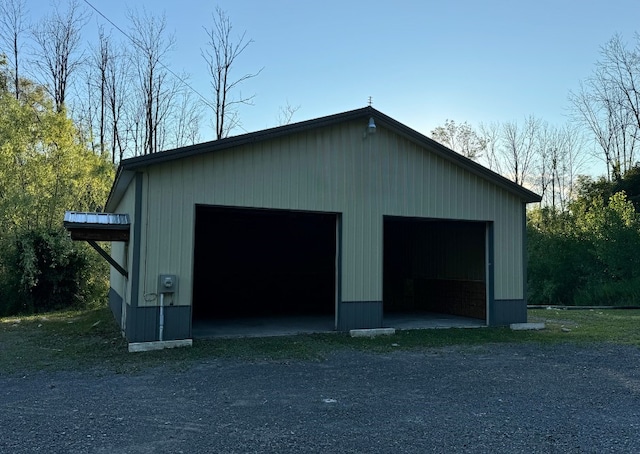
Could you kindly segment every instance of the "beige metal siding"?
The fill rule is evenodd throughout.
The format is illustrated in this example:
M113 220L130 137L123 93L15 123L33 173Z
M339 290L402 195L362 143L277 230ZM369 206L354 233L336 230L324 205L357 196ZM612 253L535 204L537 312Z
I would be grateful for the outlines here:
M143 264L140 304L155 305L154 295L158 273L174 273L179 275L179 293L176 304L191 304L195 204L274 208L342 213L342 300L347 301L382 301L382 237L383 215L493 221L495 236L495 297L499 299L522 299L522 205L518 198L490 183L423 149L411 141L381 127L375 135L365 135L366 124L358 121L260 142L232 149L156 165L148 169L144 184L142 250Z
M390 176L383 191L384 199L383 205L384 215L411 216L451 219L494 221L495 257L495 299L519 299L523 297L522 216L522 203L519 198L491 183L433 154L427 152L413 143L392 134L376 134L379 141L378 151L382 156L382 162L387 163L382 172Z
M134 235L133 237L134 226L137 221L134 214L135 204L135 185L132 180L123 197L114 211L116 213L128 214L131 221L130 232L130 239L129 244L122 242L111 242L111 256L122 266L127 270L130 277L132 273L131 267L132 261ZM131 301L131 292L130 279L127 279L111 266L110 268L110 285L129 305Z

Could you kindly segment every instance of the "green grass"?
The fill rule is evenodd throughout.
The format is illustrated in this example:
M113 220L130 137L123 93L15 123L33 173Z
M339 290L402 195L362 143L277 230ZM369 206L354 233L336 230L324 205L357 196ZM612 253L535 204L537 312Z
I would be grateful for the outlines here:
M250 361L322 360L335 350L348 349L371 352L388 352L398 350L419 350L451 346L468 346L498 343L517 343L528 342L546 344L569 342L576 343L614 343L640 346L640 310L529 310L529 322L546 322L546 329L541 331L512 331L507 328L449 329L398 331L396 335L373 338L352 338L343 333L337 333L261 338L195 340L193 347L140 353L127 353L127 346L107 308L85 311L68 311L35 316L0 318L0 373L20 373L39 370L70 370L85 369L108 370L124 373L134 373L139 370L159 366L182 370L198 361L220 358L238 358Z

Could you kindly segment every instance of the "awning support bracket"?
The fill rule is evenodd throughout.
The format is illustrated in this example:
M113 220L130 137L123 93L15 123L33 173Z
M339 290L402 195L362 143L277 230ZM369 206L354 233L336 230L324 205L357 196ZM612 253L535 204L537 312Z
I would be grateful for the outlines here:
M128 272L119 264L103 249L93 240L86 240L104 259L108 261L110 265L114 267L120 274L126 278L128 278Z

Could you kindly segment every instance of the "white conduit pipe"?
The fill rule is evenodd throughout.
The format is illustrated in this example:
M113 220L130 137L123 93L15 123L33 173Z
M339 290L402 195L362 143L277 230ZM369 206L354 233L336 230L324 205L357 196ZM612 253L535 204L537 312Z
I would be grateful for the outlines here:
M160 293L160 304L159 325L159 341L163 341L164 321L164 293Z

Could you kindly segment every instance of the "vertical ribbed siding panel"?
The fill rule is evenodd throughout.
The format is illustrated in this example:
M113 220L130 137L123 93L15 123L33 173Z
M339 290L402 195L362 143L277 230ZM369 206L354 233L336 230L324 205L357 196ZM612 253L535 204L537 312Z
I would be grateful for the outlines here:
M159 169L155 178L147 178L145 182L145 193L143 197L143 205L144 221L142 237L142 245L144 251L141 255L141 278L140 293L138 307L157 305L155 294L157 289L153 287L152 278L159 273L158 263L166 261L166 250L160 250L161 237L168 233L166 242L172 241L172 233L167 225L161 222L162 210L157 208L169 204L165 202L168 182L166 177L168 168L166 166ZM151 293L155 295L146 295Z
M139 269L139 279L137 295L136 294L138 307L145 304L143 296L144 294L143 288L145 287L145 264L148 259L148 205L150 189L149 184L150 179L148 174L142 174L142 184L141 204L139 216L140 228L140 245L135 248L139 249L140 258ZM126 323L130 323L129 319Z
M183 223L180 227L181 236L179 243L179 264L176 273L180 272L182 276L181 280L188 282L192 282L193 272L192 259L194 244L195 211L194 196L194 186L189 177L194 173L193 161L185 161L182 169L182 173L179 177L181 181L180 208L181 206L180 222ZM191 291L189 288L189 292L182 292L179 296L179 304L191 305Z
M172 186L179 189L171 191L172 218L171 223L171 229L176 235L170 245L169 270L165 273L172 274L181 274L180 279L190 283L192 271L191 262L193 234L192 222L193 202L193 185L184 177L193 171L191 163L182 161L180 165L175 167L172 177ZM176 298L176 304L190 304L190 298L184 298L179 286ZM160 274L166 272L159 267ZM186 199L190 202L185 203Z
M371 248L371 255L369 259L370 266L365 277L367 280L367 295L365 299L373 301L382 301L383 265L383 203L382 199L383 191L383 182L382 171L383 153L379 148L377 135L367 138L371 141L370 158L367 160L369 167L367 174L370 179L369 185L370 205L367 220L370 227L369 232L369 242L365 247Z
M434 217L438 217L440 218L445 217L444 208L444 197L445 192L444 183L444 175L443 162L441 158L437 157L436 162L437 166L436 167L435 184L433 188L433 194L435 205L435 209L433 213Z
M463 170L407 140L380 127L375 135L363 138L363 127L358 123L340 125L243 146L238 149L226 150L149 168L151 179L145 199L149 197L153 213L149 212L148 242L145 286L155 291L157 274L174 268L180 279L180 301L190 305L195 204L293 209L342 213L342 299L346 301L378 301L382 299L382 215L494 221L496 265L496 298L517 299L522 294L521 249L522 231L519 212L513 210L521 205L519 200L484 180ZM160 197L168 198L170 207L164 209ZM170 224L160 222L170 212Z
M340 130L338 148L347 152L346 192L343 196L344 211L343 224L344 232L343 245L345 249L343 257L342 298L347 301L365 300L364 271L365 264L364 247L367 240L367 233L364 229L365 203L362 197L364 183L363 179L364 165L362 161L364 143L357 144L351 143L346 136L343 130Z
M383 214L435 218L493 221L495 226L496 298L507 298L516 299L521 297L523 284L521 276L523 262L521 253L522 227L518 217L520 202L517 198L479 177L471 174L435 155L431 154L396 136L386 138L384 129L379 128L380 150L387 154L389 182L384 195Z
M122 199L116 208L115 212L129 214L131 219L129 248L127 248L123 242L111 242L111 256L128 271L131 277L131 268L133 249L133 228L135 223L141 221L134 218L135 210L135 184L132 182L127 189ZM127 302L131 302L131 289L130 282L116 270L110 266L110 286Z

